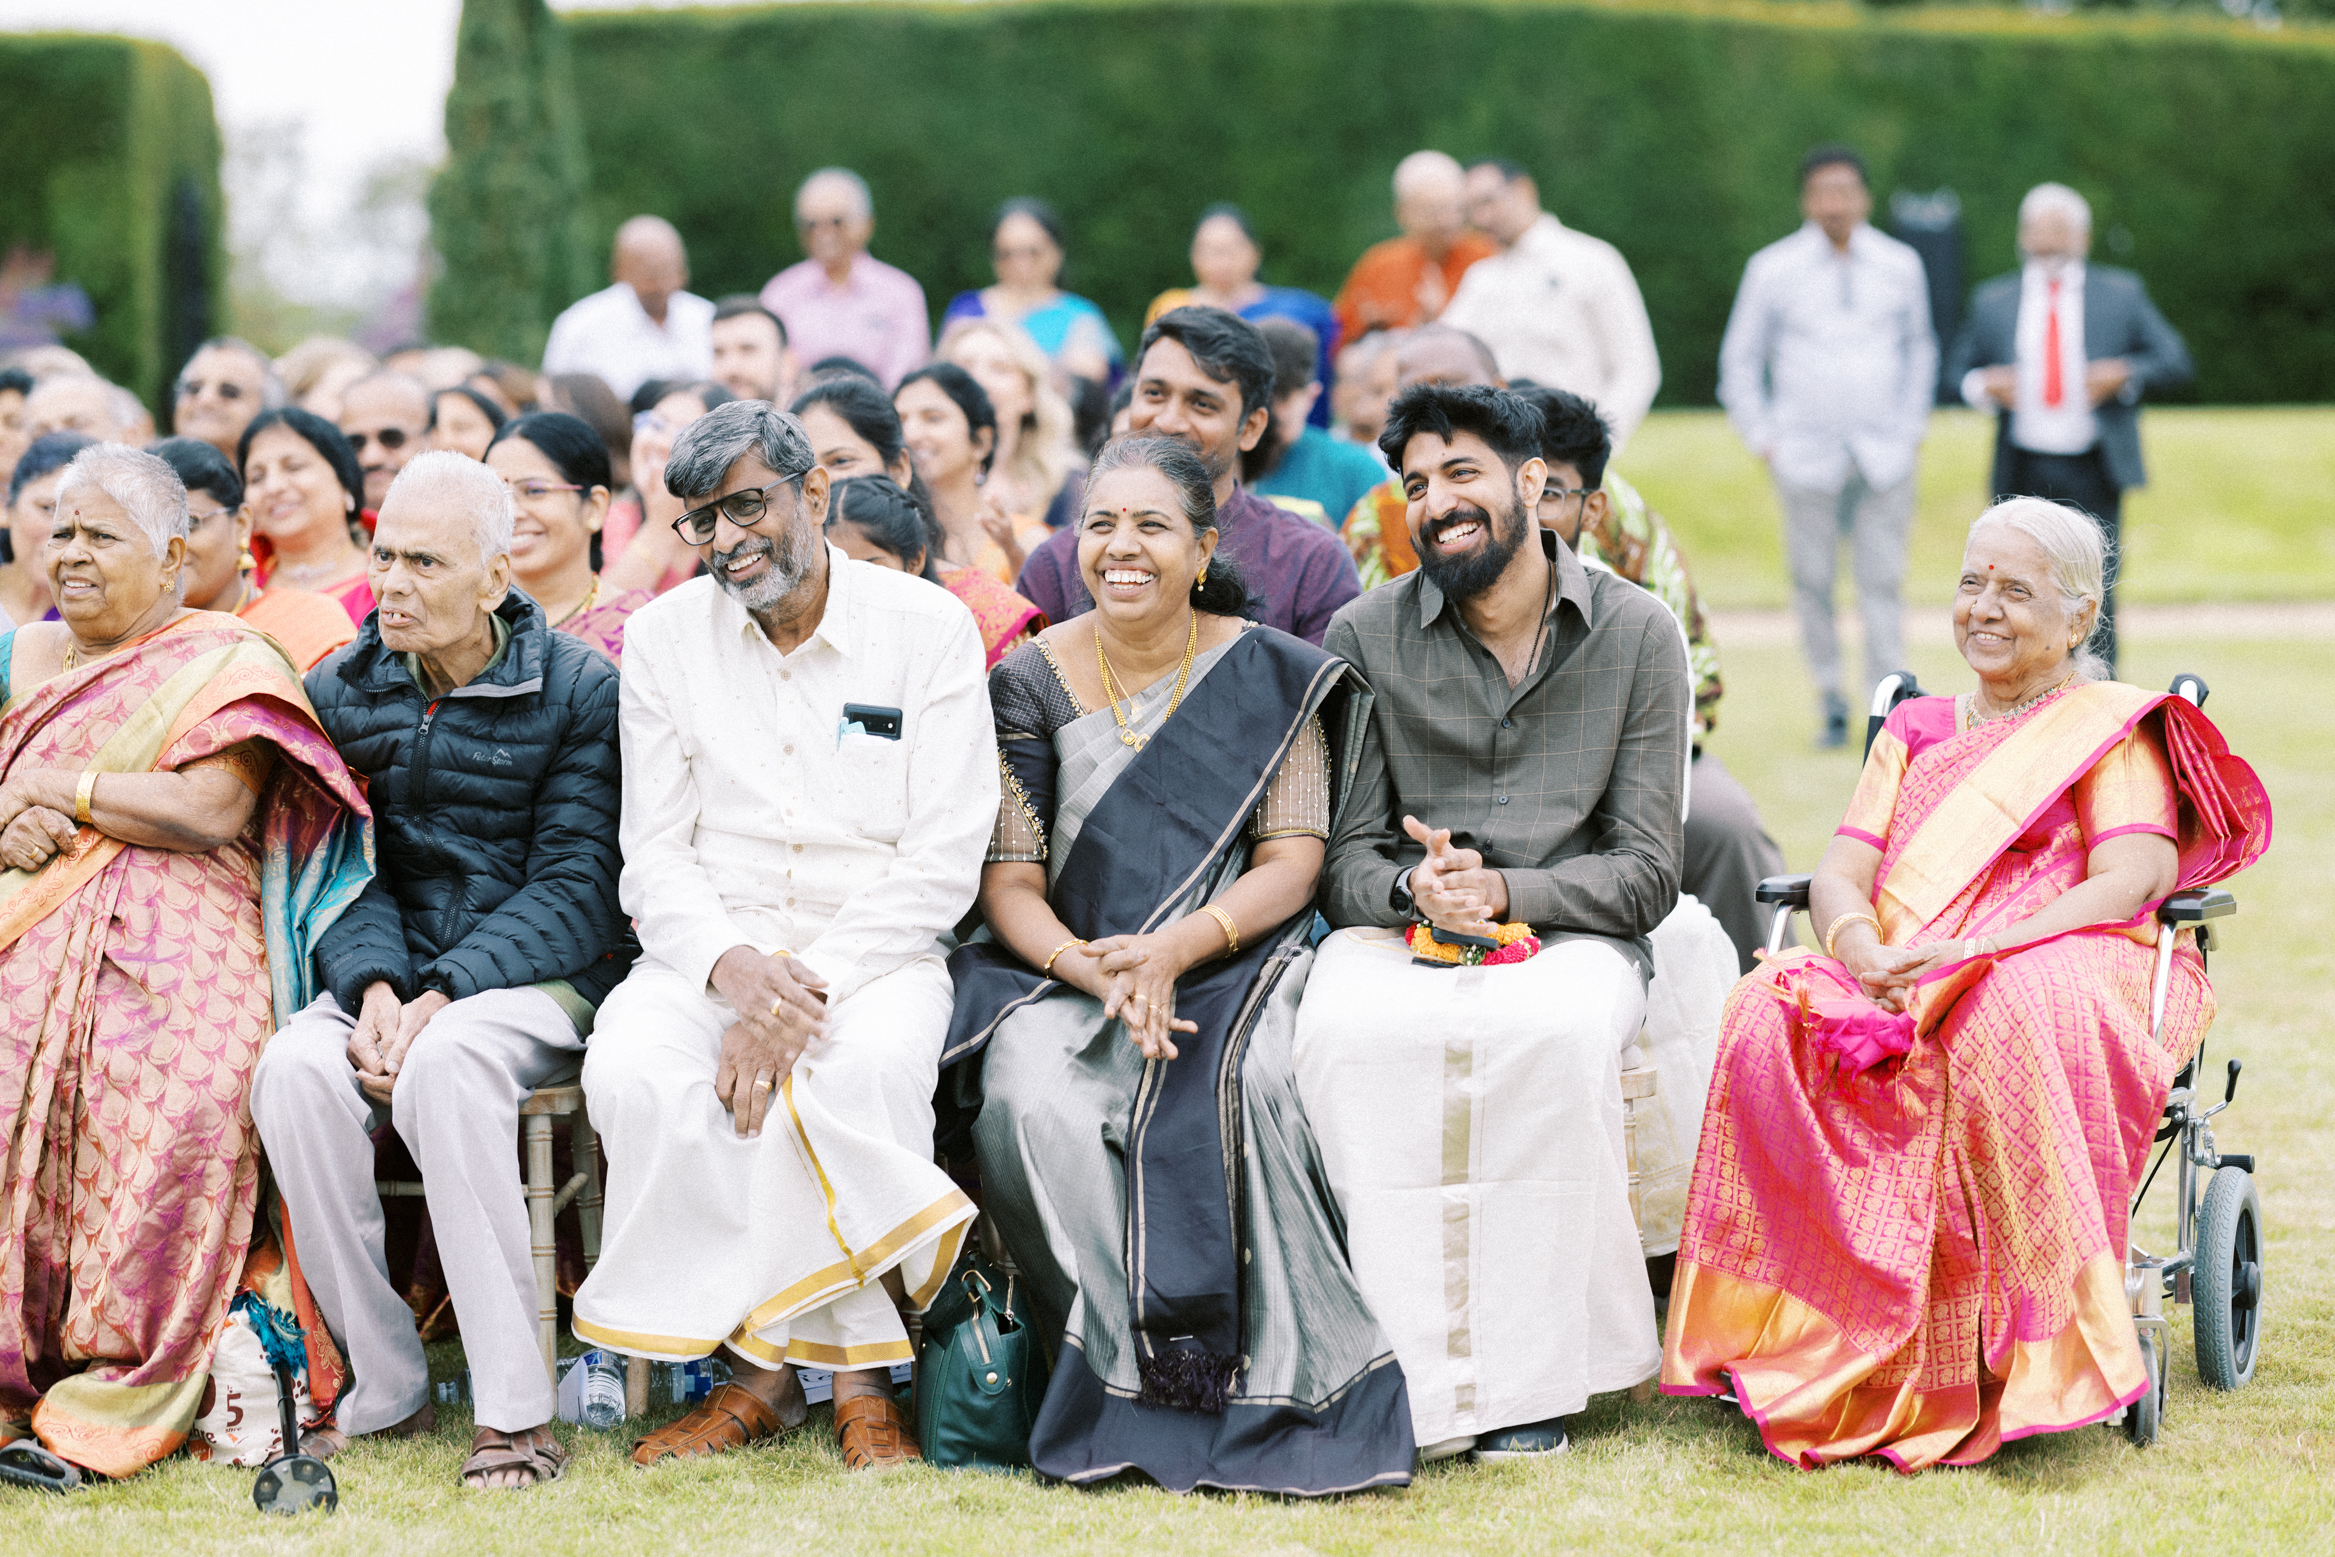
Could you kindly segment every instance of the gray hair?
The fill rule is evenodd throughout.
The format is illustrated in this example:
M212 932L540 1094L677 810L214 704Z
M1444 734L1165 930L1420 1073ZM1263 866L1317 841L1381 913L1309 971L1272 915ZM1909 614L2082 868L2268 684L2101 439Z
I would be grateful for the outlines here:
M454 450L439 450L416 455L399 471L382 503L385 510L405 492L408 501L428 497L442 497L460 506L469 520L482 564L510 552L515 517L509 490L502 477L488 466Z
M815 184L823 180L839 181L849 187L856 205L856 215L866 220L874 216L871 190L865 179L852 170L838 166L828 166L815 170L805 178L799 186L795 197L795 208L799 211L804 194Z
M816 463L811 444L799 420L763 400L733 400L716 407L687 425L675 440L665 467L665 484L670 495L688 501L710 496L722 483L731 467L748 454L757 455L776 477L788 478L808 472Z
M2093 607L2091 630L2072 658L2078 674L2087 681L2108 679L2107 665L2087 647L2100 630L2108 570L2113 561L2101 528L2090 516L2070 506L2036 497L2012 497L1994 503L1971 524L1970 536L1989 525L2001 525L2027 536L2043 550L2053 583L2072 619L2080 618L2086 601Z
M279 409L288 403L287 390L273 360L257 346L242 338L228 335L210 337L196 347L180 370L179 378L183 380L187 369L203 352L215 350L236 352L246 356L258 364L262 372L261 410Z
M2092 228L2092 214L2088 201L2078 192L2067 185L2055 182L2045 182L2029 190L2021 201L2017 212L2021 225L2035 217L2055 211L2067 216L2079 231L2089 233Z
M55 497L61 511L73 494L84 488L94 488L119 505L147 537L156 556L164 554L171 539L189 535L188 492L174 468L160 457L119 443L98 443L82 449L65 469Z

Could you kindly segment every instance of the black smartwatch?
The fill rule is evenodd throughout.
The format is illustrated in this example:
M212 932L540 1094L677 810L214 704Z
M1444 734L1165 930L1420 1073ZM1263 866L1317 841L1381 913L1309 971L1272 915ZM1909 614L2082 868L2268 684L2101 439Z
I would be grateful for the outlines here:
M1389 896L1390 907L1397 914L1407 919L1415 918L1417 914L1415 900L1407 884L1411 869L1398 867Z

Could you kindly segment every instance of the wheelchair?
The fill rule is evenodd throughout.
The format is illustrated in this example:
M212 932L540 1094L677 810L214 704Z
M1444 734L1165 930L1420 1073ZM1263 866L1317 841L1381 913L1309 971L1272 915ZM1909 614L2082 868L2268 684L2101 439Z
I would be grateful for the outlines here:
M2134 1221L2165 1157L2177 1153L2174 1251L2156 1255L2128 1242L2124 1284L2147 1370L2148 1388L2143 1397L2104 1425L2121 1427L2136 1447L2149 1447L2159 1438L2168 1395L2170 1336L2167 1303L2193 1306L2193 1337L2199 1377L2212 1388L2231 1391L2249 1383L2255 1372L2260 1334L2263 1247L2262 1216L2251 1154L2219 1154L2210 1120L2233 1103L2243 1063L2229 1059L2221 1102L2205 1105L2201 1095L2205 1042L2173 1079L2154 1140L2161 1148L2130 1203ZM2236 913L2236 898L2227 890L2212 888L2177 892L2159 906L2151 1032L2161 1030L2177 938L2184 928L2194 930L2201 962L2216 945L2214 921ZM1808 911L1810 874L1769 877L1756 888L1756 900L1775 909L1767 952L1783 950L1793 913ZM1924 694L1912 672L1885 677L1869 708L1866 751L1898 703ZM2210 691L2201 677L2183 673L2169 690L2201 708Z

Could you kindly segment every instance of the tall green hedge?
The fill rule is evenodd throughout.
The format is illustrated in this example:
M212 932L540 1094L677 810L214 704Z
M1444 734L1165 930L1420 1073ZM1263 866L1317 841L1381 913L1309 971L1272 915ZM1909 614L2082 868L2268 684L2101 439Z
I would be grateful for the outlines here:
M1393 232L1387 180L1400 155L1422 146L1524 161L1564 219L1619 244L1639 274L1663 353L1667 403L1709 402L1720 335L1744 259L1796 223L1793 167L1811 142L1843 138L1865 149L1880 192L1954 187L1964 202L1972 277L2009 267L2018 195L2047 177L2071 181L2094 201L2104 259L2136 266L2198 354L2200 398L2221 401L2335 399L2335 49L2325 33L2277 37L2208 19L2047 17L1974 10L1859 13L1846 8L1591 4L1517 0L1069 0L976 6L786 5L767 9L571 14L567 20L592 169L591 229L601 244L625 215L660 212L688 237L699 292L751 288L800 255L788 211L793 187L814 166L841 162L866 174L879 202L875 251L921 278L936 312L955 291L987 282L986 222L999 199L1039 193L1063 210L1072 238L1067 285L1096 297L1125 334L1156 290L1189 281L1184 255L1194 215L1211 200L1239 200L1262 230L1269 280L1331 292L1362 247Z
M21 244L54 254L56 280L78 282L92 299L97 320L91 330L66 341L98 369L157 407L186 354L223 319L226 275L222 244L221 143L207 78L173 49L151 42L81 35L0 35L0 253Z
M433 337L513 361L537 361L556 312L596 283L586 229L584 152L568 68L567 36L542 0L465 0L458 29L455 73L444 111L449 160L432 185L428 201L440 266L429 295L429 316Z

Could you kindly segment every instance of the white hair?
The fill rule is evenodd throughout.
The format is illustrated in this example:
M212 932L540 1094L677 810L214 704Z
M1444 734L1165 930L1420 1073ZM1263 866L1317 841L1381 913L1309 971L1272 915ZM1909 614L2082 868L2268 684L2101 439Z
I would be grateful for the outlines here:
M2107 665L2086 647L2100 629L2108 571L2113 561L2101 528L2090 516L2070 506L2038 497L2005 498L1982 512L1969 528L1973 538L1983 526L2001 525L2027 536L2043 550L2052 582L2073 621L2081 619L2086 601L2092 606L2091 630L2073 656L2076 671L2086 680L2108 679Z
M1464 187L1465 171L1456 159L1443 152L1430 149L1415 152L1403 158L1394 170L1392 185L1395 197L1399 199L1425 185L1439 184L1447 188Z
M795 198L795 208L799 211L805 194L816 184L823 180L840 181L849 189L856 207L856 215L863 219L872 219L874 214L871 189L864 179L852 170L838 166L829 166L815 170L802 181Z
M385 510L403 494L408 502L436 498L458 506L468 518L482 564L509 553L514 525L514 511L508 487L500 475L482 463L454 450L425 451L411 459L395 478L381 505Z
M2065 215L2079 232L2090 233L2092 226L2092 214L2088 201L2078 192L2067 185L2055 182L2045 182L2029 190L2019 203L2018 218L2022 225L2034 218L2054 211Z
M66 466L56 492L56 504L61 511L76 492L92 487L114 501L148 538L156 557L165 553L170 539L187 537L189 526L187 489L171 465L159 457L116 442L87 446Z

